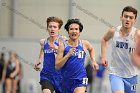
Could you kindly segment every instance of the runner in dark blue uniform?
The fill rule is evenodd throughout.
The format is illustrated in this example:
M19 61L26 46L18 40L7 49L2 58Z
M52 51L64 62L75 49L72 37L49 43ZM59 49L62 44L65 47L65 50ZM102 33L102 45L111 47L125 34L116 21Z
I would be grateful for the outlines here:
M44 55L43 68L40 74L40 85L41 83L43 93L53 93L55 90L55 93L61 93L61 88L59 87L59 83L61 80L61 75L59 71L57 70L55 70L55 57L59 44L59 43L63 38L63 37L58 35L59 33L59 31L63 23L62 20L56 17L49 17L47 20L47 29L49 33L50 37L49 37L46 39L41 39L40 43L41 45L41 47L39 59L37 63L35 64L35 68L38 72L39 68L40 70L39 65L40 65Z
M69 40L67 40L62 43L61 42L58 49L58 53L56 59L56 67L57 69L61 69L62 79L62 89L63 93L85 93L86 89L86 87L88 84L88 79L86 74L86 70L84 66L85 59L86 53L86 51L90 51L89 52L91 58L92 66L94 69L98 69L98 65L95 61L95 57L94 50L91 44L86 40L79 40L80 32L82 32L83 26L80 21L79 19L69 19L66 24L65 27L69 35Z

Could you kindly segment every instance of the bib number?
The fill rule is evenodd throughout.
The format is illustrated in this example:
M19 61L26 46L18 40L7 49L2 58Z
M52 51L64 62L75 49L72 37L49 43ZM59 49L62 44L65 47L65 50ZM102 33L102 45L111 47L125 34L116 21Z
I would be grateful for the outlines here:
M136 91L136 84L135 84L131 86L131 91Z
M84 51L79 51L78 54L78 58L83 58L84 56Z
M88 82L88 78L83 78L83 83L81 84L86 84L87 86Z

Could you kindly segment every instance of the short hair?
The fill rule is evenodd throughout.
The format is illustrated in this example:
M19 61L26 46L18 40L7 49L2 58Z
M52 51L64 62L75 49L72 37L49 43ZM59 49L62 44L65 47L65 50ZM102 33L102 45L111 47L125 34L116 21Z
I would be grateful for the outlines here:
M47 23L47 28L50 22L57 22L59 25L59 30L63 24L63 22L60 18L52 16L50 17L48 17L46 21Z
M124 8L122 12L122 15L123 17L123 13L126 12L133 12L131 13L135 14L135 20L137 17L137 10L131 6L128 6L124 7Z
M69 30L69 26L74 23L79 25L80 32L82 32L83 28L83 26L81 22L80 23L80 19L69 19L65 25L64 27L66 30L67 32Z
M10 55L14 55L15 58L18 58L18 56L16 52L14 51L9 51L9 55L12 56Z

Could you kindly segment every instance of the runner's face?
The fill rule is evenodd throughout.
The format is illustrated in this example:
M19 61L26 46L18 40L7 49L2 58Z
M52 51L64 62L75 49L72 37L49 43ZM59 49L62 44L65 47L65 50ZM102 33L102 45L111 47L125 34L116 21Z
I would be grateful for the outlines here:
M69 37L70 39L75 40L79 38L80 34L80 32L79 25L75 23L74 23L70 25L69 26L69 32L68 30Z
M134 12L125 12L125 10L122 16L121 15L122 26L128 29L130 28L135 24L136 20L135 18L135 14L132 13Z
M60 31L59 27L59 23L55 22L49 22L48 28L47 29L50 36L53 37L57 36L59 33L59 29Z

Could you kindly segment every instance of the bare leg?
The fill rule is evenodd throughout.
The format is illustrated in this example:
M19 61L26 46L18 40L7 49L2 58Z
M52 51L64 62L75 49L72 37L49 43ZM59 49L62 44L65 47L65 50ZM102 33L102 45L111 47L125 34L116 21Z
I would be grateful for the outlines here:
M84 87L79 87L75 88L74 93L85 93L86 89L86 87L82 86Z
M124 93L124 91L120 90L119 90L114 93Z
M12 80L10 79L6 79L6 93L11 93L12 87Z
M14 79L12 79L13 88L12 89L12 93L18 93L16 92L17 88L17 83L18 81Z

